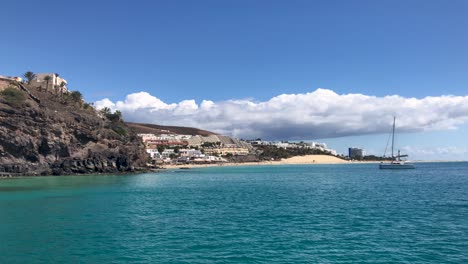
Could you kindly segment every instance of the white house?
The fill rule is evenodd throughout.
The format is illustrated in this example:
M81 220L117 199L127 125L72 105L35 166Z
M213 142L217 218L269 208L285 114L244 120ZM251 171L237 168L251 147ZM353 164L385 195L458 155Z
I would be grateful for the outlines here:
M151 140L155 140L157 139L156 135L152 134L148 134L140 133L141 134L136 134L140 137L141 137L143 142L145 142Z
M179 152L181 156L190 157L201 157L203 155L201 151L200 150L192 149L180 149Z
M67 92L68 92L67 85L67 81L59 76L58 74L54 73L37 73L34 79L30 81L30 85L37 87L39 87L42 89L47 89L48 91ZM45 80L46 76L47 76L51 77L49 81Z
M149 156L154 159L158 159L156 158L161 159L162 157L162 156L157 149L146 149L146 152L151 155Z
M169 158L171 154L175 154L174 149L165 149L161 154L163 158Z

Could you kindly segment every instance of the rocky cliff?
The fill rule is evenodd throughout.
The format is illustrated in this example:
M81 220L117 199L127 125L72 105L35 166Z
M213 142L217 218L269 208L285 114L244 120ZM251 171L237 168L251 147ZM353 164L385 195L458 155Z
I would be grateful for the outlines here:
M42 91L33 87L12 83L11 87L0 90L0 176L17 175L62 175L92 173L108 173L134 171L140 169L144 169L147 157L143 144L133 131L123 122L119 113L110 113L95 110L92 106L83 102L78 92L61 94L53 91Z

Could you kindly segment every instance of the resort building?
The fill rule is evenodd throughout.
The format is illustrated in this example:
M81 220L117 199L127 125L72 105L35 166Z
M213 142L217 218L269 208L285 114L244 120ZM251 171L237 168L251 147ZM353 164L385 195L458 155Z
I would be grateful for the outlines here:
M187 157L201 157L205 155L199 150L195 149L194 149L180 149L179 152L180 156Z
M167 158L171 158L170 157L173 153L175 156L175 150L173 149L165 149L161 154L161 155L163 159Z
M234 147L208 147L204 148L205 154L214 155L226 155L230 154L235 155L245 155L249 154L249 150L248 148L238 147L232 146Z
M178 147L182 148L180 155L183 156L188 156L201 154L198 149L204 149L207 154L220 155L225 155L229 154L236 155L246 155L253 151L253 146L249 143L238 139L220 135L200 136L198 135L194 136L188 135L166 134L154 135L156 134L138 134L142 139L145 144L147 149L156 149L161 146L172 148Z
M68 92L67 85L67 81L59 76L58 74L54 73L37 73L34 79L29 83L31 86L50 91L59 92L63 93ZM46 77L50 77L48 81Z
M157 139L156 135L152 134L146 134L140 133L142 134L136 134L140 137L141 137L143 142L146 142L150 140L155 140Z
M187 139L187 142L189 146L197 147L202 145L203 141L201 136L192 136L191 138Z
M146 151L150 156L153 159L158 159L162 158L162 156L159 152L158 149L153 149L147 148Z
M289 149L304 149L319 150L336 156L337 155L337 151L333 149L326 147L328 146L324 143L314 142L290 142L286 141L276 142L263 141L261 139L257 139L253 140L247 141L248 142L254 146L274 146L278 148Z

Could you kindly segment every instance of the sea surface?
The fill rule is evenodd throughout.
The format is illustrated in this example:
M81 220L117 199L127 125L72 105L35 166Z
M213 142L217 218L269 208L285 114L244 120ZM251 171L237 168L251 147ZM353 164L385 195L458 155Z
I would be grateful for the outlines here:
M218 167L124 176L86 176L25 178L0 181L0 263L468 263L468 163L420 163L415 170L379 170L376 164Z

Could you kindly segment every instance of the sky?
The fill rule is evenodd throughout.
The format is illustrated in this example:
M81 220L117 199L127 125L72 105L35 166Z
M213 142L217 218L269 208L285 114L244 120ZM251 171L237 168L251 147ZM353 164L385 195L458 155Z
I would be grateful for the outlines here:
M25 1L2 2L2 11L0 42L0 75L19 75L29 70L36 72L56 72L69 81L69 89L81 91L87 101L122 111L126 120L151 123L193 126L243 138L260 137L273 140L312 140L324 142L344 154L350 146L365 148L368 154L383 155L393 116L397 115L397 145L414 159L468 159L468 33L467 1L344 1L137 1Z

